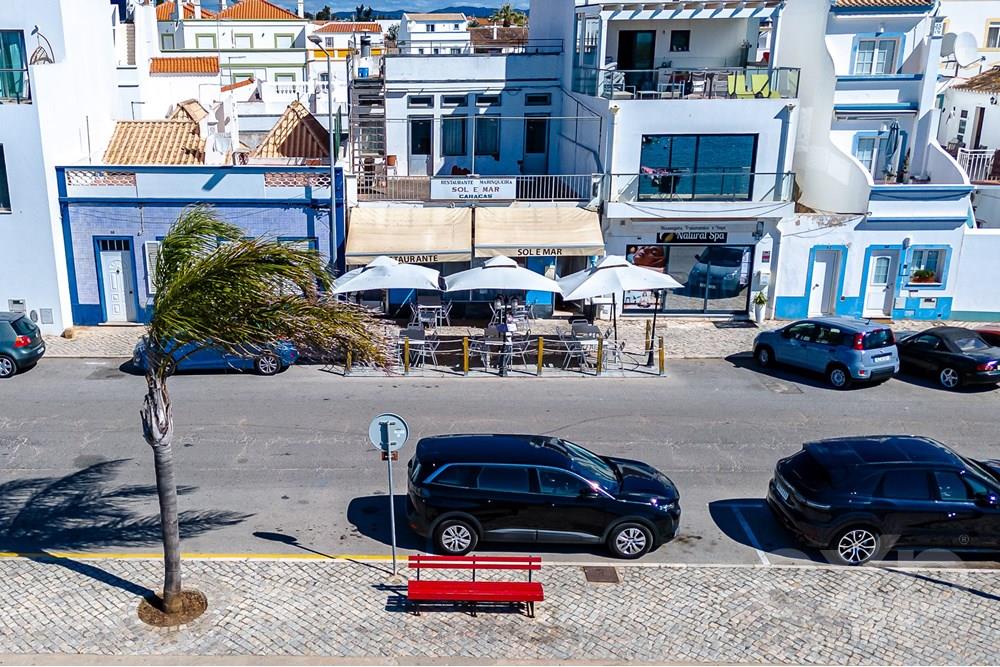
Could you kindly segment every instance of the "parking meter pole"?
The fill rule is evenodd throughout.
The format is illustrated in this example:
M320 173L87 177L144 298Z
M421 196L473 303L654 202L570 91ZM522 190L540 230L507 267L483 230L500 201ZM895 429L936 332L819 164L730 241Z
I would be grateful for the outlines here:
M463 374L468 377L469 371L469 339L467 336L462 338L463 350Z
M389 422L381 422L381 430L383 449L387 465L390 526L392 562L392 574L395 578L398 572L397 561L396 532L395 520L393 479L392 472L392 453L389 449L389 434L388 432Z
M659 357L659 375L661 376L665 375L665 355L664 340L662 336L658 338L659 347L658 351Z

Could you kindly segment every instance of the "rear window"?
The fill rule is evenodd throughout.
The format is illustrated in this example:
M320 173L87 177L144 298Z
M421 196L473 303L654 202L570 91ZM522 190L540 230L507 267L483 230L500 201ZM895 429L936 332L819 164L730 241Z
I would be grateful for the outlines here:
M828 488L832 482L827 470L820 464L806 451L802 451L786 460L779 470L784 478L794 485L811 490L819 490Z
M32 335L37 332L37 328L34 324L28 317L23 316L14 320L10 323L17 335Z
M893 332L889 329L878 329L865 334L863 338L863 349L868 350L877 349L891 346L895 344Z
M956 346L963 352L975 352L989 349L991 346L977 334L969 334L956 337L952 339Z

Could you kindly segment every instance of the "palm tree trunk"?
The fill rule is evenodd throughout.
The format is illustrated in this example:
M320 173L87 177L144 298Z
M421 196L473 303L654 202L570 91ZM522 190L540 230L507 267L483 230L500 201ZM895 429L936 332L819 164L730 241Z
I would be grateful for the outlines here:
M150 344L149 358L147 362L147 392L141 413L144 436L153 451L155 472L159 503L164 553L163 611L170 614L182 611L180 548L177 496L177 490L174 472L172 450L173 423L171 406L164 377L162 373L160 360Z

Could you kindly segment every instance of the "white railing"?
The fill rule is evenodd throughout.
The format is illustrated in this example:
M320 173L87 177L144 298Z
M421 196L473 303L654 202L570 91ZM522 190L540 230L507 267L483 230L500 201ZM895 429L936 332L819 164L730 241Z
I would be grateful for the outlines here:
M990 179L992 173L994 156L994 150L990 149L981 149L975 150L960 148L957 155L957 160L959 164L965 171L971 181L985 181Z
M367 172L358 175L358 198L363 201L419 201L471 199L475 197L435 196L434 181L444 182L489 180L495 184L504 183L509 186L501 193L483 198L502 201L588 201L596 195L600 177L590 174L559 175L473 176L444 176L440 177L387 175Z
M304 99L308 98L312 92L312 85L307 82L265 82L260 84L262 101L266 101Z

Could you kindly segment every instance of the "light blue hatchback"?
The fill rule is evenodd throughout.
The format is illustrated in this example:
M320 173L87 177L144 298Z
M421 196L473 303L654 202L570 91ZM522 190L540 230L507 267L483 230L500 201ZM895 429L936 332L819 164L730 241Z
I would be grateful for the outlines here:
M855 381L876 382L887 380L899 371L899 359L893 332L890 328L864 320L844 318L817 318L796 322L772 331L761 332L754 341L754 357L759 366L766 367L779 363L823 374L834 388L843 389Z

